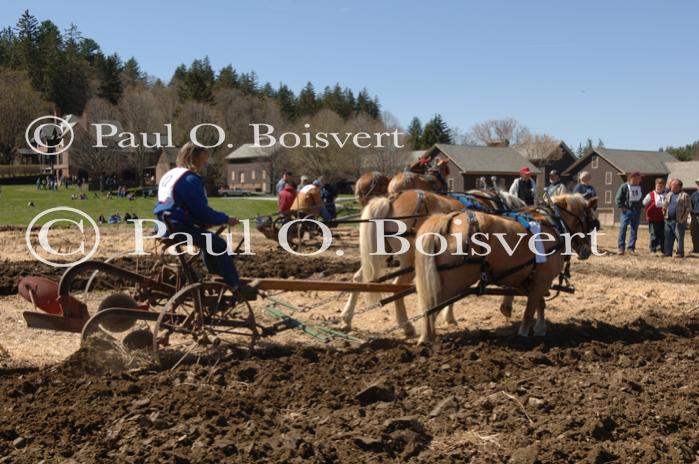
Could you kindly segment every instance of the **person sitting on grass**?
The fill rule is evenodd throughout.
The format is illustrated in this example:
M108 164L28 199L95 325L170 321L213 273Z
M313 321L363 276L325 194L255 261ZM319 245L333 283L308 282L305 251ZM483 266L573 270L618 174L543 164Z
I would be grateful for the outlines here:
M111 215L108 220L108 224L117 224L121 222L121 218L119 214L117 213L115 213Z
M179 151L176 162L177 167L170 170L161 178L158 189L158 202L152 211L163 222L167 213L174 233L184 233L200 250L208 271L221 276L226 283L244 299L254 299L257 293L255 289L241 282L233 258L228 252L228 244L223 238L207 230L209 226L227 224L233 226L241 222L236 218L215 210L209 206L201 175L209 159L209 151L188 141Z

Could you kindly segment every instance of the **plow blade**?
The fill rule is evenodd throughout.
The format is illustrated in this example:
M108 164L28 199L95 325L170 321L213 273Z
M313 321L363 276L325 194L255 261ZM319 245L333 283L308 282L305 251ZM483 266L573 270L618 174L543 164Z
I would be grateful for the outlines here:
M31 311L24 311L23 315L28 327L40 329L71 332L80 333L88 319L74 318L65 317L61 315L56 315L47 313L43 313Z

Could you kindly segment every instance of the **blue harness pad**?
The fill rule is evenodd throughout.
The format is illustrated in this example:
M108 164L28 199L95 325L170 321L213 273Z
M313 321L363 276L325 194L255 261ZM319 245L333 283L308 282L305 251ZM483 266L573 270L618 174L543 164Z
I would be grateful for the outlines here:
M516 212L503 212L501 215L517 220L528 232L531 227L530 222L534 220L528 215L522 213Z
M483 210L481 203L476 200L472 195L457 193L449 193L446 195L451 198L455 199L463 204L467 209L481 211L479 210Z

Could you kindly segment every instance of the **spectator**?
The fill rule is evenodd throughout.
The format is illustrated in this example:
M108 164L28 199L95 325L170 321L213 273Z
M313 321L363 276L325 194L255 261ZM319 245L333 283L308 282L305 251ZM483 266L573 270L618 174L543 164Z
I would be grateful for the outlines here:
M126 212L124 217L124 221L127 222L131 220L132 218L130 214L131 213Z
M292 180L293 176L291 172L287 171L283 175L281 179L277 182L275 189L276 195L279 196L280 194L285 188Z
M36 184L37 190L41 190L41 179L42 178L38 177L37 178Z
M335 202L338 194L336 190L332 184L325 182L325 178L321 177L317 180L319 180L321 187L321 198L327 211L330 218L335 219L337 215L337 210Z
M550 198L551 197L559 195L563 195L568 193L566 186L562 183L560 173L556 170L552 170L549 174L549 179L550 183L548 187L547 185L546 192Z
M533 205L535 201L536 183L532 177L532 173L528 167L523 167L519 170L520 176L512 184L509 190L510 194L519 198L528 205Z
M697 189L691 196L691 202L692 206L691 215L691 234L693 249L692 253L699 253L699 177L695 182Z
M283 189L279 192L278 199L278 211L281 213L285 213L289 212L292 205L297 195L296 187L293 181L288 181L285 185Z
M102 224L106 223L106 220L103 214L100 214L98 218L98 223Z
M650 249L651 253L664 252L665 237L664 233L665 223L663 209L663 204L665 192L665 181L661 178L655 179L655 190L648 193L644 198L642 203L645 208L646 217L648 224L650 236Z
M334 218L335 214L335 210L334 199L332 205L333 211L330 210L325 202L322 197L322 188L324 184L324 179L321 177L312 182L313 186L319 189L319 195L321 200L321 204L319 206L319 211L322 218L326 221L330 221Z
M674 179L671 184L671 191L665 194L663 205L663 210L665 221L665 240L664 255L669 257L673 255L674 241L677 240L678 245L676 258L684 258L684 233L691 209L691 202L688 194L682 191L683 183L678 179Z
M641 176L639 172L634 172L629 175L627 182L621 185L616 194L615 202L617 208L621 209L621 220L618 238L618 250L620 255L624 255L626 247L626 231L630 227L628 250L629 254L635 255L635 249L642 205L642 190L640 186Z
M590 199L597 196L597 193L594 187L590 185L591 177L590 173L584 170L579 177L579 182L574 188L573 193L577 193L582 195L585 199Z
M121 222L121 217L117 214L119 213L114 213L114 214L110 216L108 220L108 224L117 224Z
M298 187L299 189L299 191L305 187L312 184L309 177L305 175L302 175L300 179L300 183Z

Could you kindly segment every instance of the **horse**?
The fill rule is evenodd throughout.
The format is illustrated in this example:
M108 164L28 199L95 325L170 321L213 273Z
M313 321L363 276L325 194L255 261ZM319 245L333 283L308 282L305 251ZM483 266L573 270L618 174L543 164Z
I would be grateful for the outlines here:
M364 174L356 181L354 190L355 196L359 204L363 207L373 198L379 196L385 196L388 192L388 186L391 178L377 171L373 171Z
M451 214L437 214L425 221L419 229L417 239L422 241L423 249L415 258L415 277L419 309L423 315L423 329L418 343L426 343L435 339L434 314L426 314L429 310L469 289L473 285L480 282L481 288L490 283L512 289L527 296L527 302L518 334L527 338L533 326L535 336L543 336L547 332L544 314L545 300L553 280L562 273L567 258L561 249L562 231L568 231L570 245L580 259L587 259L592 253L590 232L594 229L593 211L597 204L597 197L587 200L579 194L552 197L550 208L532 208L523 210L524 220L473 211ZM539 249L539 253L550 253L544 262L538 262L533 251L526 246L516 246L522 242L521 233L534 233L525 226L529 220L537 221L542 233L549 233L559 240L554 245ZM506 296L500 310L505 314L511 310L513 296ZM534 326L533 315L536 310L538 318ZM507 247L515 252L508 252L503 242L507 243ZM486 243L491 249L487 254ZM501 234L502 242L495 234ZM547 244L539 242L538 246Z
M421 172L409 171L401 172L393 176L388 186L388 194L394 194L402 191L415 189L422 190L427 190L437 192L446 192L448 188L446 177L450 174L447 160L438 160L435 166L429 169L425 167L425 171Z
M359 231L361 266L353 277L354 282L363 281L367 282L377 279L383 271L386 261L385 257L374 253L378 249L375 220L382 219L401 218L406 227L407 232L403 234L408 242L409 248L396 256L399 262L399 269L406 269L413 265L414 253L412 244L416 231L430 214L462 211L468 207L487 209L518 209L526 206L521 200L504 192L494 193L474 191L472 196L456 198L440 195L430 191L414 190L407 190L388 197L376 197L363 209ZM358 292L351 292L341 314L341 330L351 330L354 313L358 297ZM415 336L414 328L408 323L403 299L397 299L395 303L396 322L402 326L406 337ZM386 249L401 250L401 242L399 238L387 237L384 244ZM412 271L395 277L394 284L409 283L413 277ZM445 313L445 321L450 324L457 324L450 306ZM385 230L387 235L396 232L396 225L391 221L386 221ZM376 303L379 297L375 294L369 294L369 303Z

